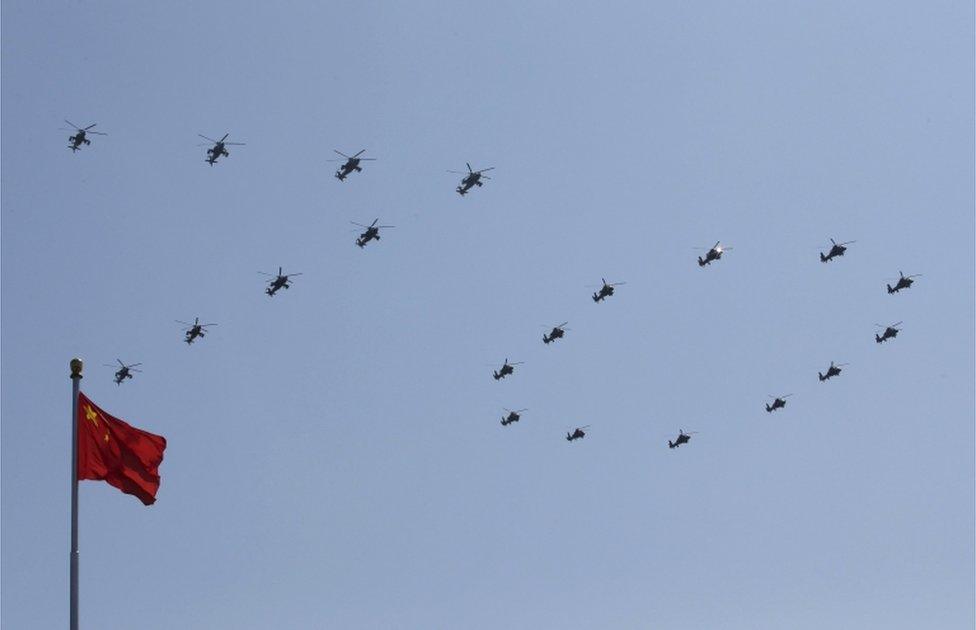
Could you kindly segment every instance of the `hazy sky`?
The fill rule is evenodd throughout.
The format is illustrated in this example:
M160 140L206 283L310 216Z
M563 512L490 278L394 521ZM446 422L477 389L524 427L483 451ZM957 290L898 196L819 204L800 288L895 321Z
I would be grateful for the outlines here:
M67 626L71 356L86 360L83 390L106 411L169 439L157 503L148 508L104 483L81 483L81 627L108 630L319 628L972 628L974 621L974 10L972 2L207 2L6 2L2 10L2 624L12 629ZM244 145L210 168L196 134L228 134ZM379 158L343 183L333 178L332 148ZM490 182L463 198L453 192L465 164L497 167ZM107 132L75 155L68 149L64 118ZM258 273L279 267L305 274L271 300ZM360 251L352 224L376 219L396 227ZM188 348L175 321L197 317L220 325ZM116 358L145 364L137 378L116 387L109 367ZM720 240L735 249L702 270L694 250ZM899 272L924 274L909 291L888 296L884 283ZM830 237L858 242L830 265L818 261ZM601 305L589 298L600 278L628 283ZM898 339L876 345L874 324L903 321ZM505 358L526 362L502 382L490 377ZM541 333L568 319L566 338L545 347ZM851 363L836 380L817 380L831 360ZM501 427L502 407L529 409L518 424ZM791 394L786 409L766 414L767 394ZM680 429L700 431L686 447L667 449ZM565 431L589 424L587 438L567 444Z

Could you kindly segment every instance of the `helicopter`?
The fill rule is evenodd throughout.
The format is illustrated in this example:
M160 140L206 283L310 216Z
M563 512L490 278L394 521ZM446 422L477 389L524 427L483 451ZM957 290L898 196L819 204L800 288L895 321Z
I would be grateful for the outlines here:
M903 289L907 289L911 287L914 281L913 279L922 275L923 274L917 274L906 276L900 271L899 272L900 276L895 286L893 288L890 284L886 285L888 294L893 294L898 292Z
M822 382L840 374L842 372L841 368L850 364L846 363L838 364L835 365L833 361L831 361L830 365L825 374L818 373L819 380Z
M334 176L340 181L344 181L347 176L353 172L360 172L363 170L359 165L361 161L375 161L375 158L360 158L359 156L366 151L364 149L352 156L348 156L337 150L333 151L346 159L336 172ZM341 161L333 159L332 162Z
M494 169L496 167L491 167L476 171L472 170L470 164L466 163L468 169L468 173L450 170L446 172L465 175L461 182L455 190L463 197L472 187L476 186L480 187L483 185L481 179L492 179L481 174Z
M220 157L229 157L229 151L224 147L232 145L242 146L246 143L232 142L226 142L226 138L230 135L227 133L219 140L215 140L201 134L197 135L215 144L213 147L207 150L207 158L204 160L212 166Z
M377 227L378 217L372 224L368 226L351 221L351 223L360 227L365 228L366 231L361 234L356 241L356 245L362 249L370 240L380 240L379 231L380 228L392 228L396 226L381 225Z
M302 273L283 274L281 266L277 274L262 272L257 273L275 278L269 281L269 285L265 290L266 294L272 298L278 290L282 288L288 289L290 287L289 283L289 279L295 276L302 275Z
M679 432L679 436L673 442L669 440L668 442L669 448L673 449L679 447L683 444L690 442L691 437L690 436L697 433L695 430L686 434L682 428Z
M583 439L587 433L583 430L589 428L590 424L582 427L576 428L571 434L567 431L566 440L571 442L577 439Z
M563 322L563 323L553 328L549 335L543 334L543 342L547 345L554 341L563 337L566 329L564 328L568 322Z
M515 365L520 365L525 362L515 362L509 363L507 357L502 367L497 371L493 371L493 376L496 381L501 379L513 373Z
M187 322L176 320L177 324L178 323L188 327L185 330L185 343L190 344L198 337L203 338L205 334L204 328L215 325L215 323L205 324L199 324L199 318L195 318L195 322L191 324Z
M885 329L880 336L876 334L875 337L877 343L881 343L891 338L895 338L900 331L897 327L903 322L897 322L899 323L892 324L886 327L876 324L877 327Z
M592 297L593 301L597 303L614 294L615 287L621 285L626 284L626 282L608 283L605 279L601 279L603 284L599 291L594 293Z
M68 148L75 152L83 145L90 145L91 141L87 137L88 134L103 135L108 135L105 133L91 130L98 123L94 123L84 128L81 128L65 119L65 122L75 129L76 133L68 137L69 143Z
M786 398L794 394L789 394L779 397L775 397L771 395L769 397L774 399L772 404L766 404L765 407L767 412L771 412L786 406Z
M843 256L847 249L848 245L857 242L855 241L850 241L838 244L831 238L832 247L825 256L821 251L820 256L821 262L827 263L834 258L839 256Z
M704 258L698 256L698 263L701 268L707 265L714 261L721 259L723 253L732 249L731 247L724 247L720 245L720 242L716 242L714 246L708 250Z
M506 426L512 423L520 421L520 414L528 410L529 409L522 409L515 411L504 409L508 412L507 416L502 418L501 423L502 426Z
M121 367L115 372L114 380L117 385L120 385L124 380L133 378L132 372L141 372L141 370L134 369L142 364L140 363L126 365L119 359L116 360ZM103 364L104 366L114 368L115 364Z

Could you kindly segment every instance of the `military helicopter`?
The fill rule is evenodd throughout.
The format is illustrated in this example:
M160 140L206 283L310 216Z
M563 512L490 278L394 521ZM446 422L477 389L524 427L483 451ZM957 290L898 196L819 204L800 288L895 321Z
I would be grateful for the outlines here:
M199 318L195 318L195 322L191 324L177 319L176 322L187 327L185 330L185 343L190 344L198 337L203 338L205 335L204 327L218 325L214 323L206 324L199 324Z
M515 411L504 409L509 414L502 418L501 422L502 426L506 426L512 423L520 421L520 414L528 410L529 409L522 409Z
M65 122L75 129L76 133L68 137L69 143L68 148L75 152L83 145L90 145L91 141L87 137L88 134L103 135L108 135L105 133L91 130L98 123L94 123L84 128L79 127L73 123L65 119Z
M716 242L714 246L708 250L704 258L698 256L698 263L701 268L707 265L714 261L721 259L723 253L732 249L731 247L724 247L720 245L720 242ZM704 247L699 249L705 249Z
M884 332L880 335L875 335L877 343L881 343L891 338L895 338L900 331L897 327L903 322L897 322L899 323L892 324L886 327L881 325L875 324L879 328L884 328Z
M242 146L246 143L232 142L226 142L226 138L230 135L227 133L219 140L215 140L201 134L197 135L215 144L213 147L207 150L207 158L204 160L212 166L220 157L229 157L229 151L224 147L232 145ZM197 145L201 146L205 145Z
M292 277L302 275L302 273L283 274L282 267L279 267L279 271L277 274L262 272L258 272L258 273L275 279L269 281L269 285L265 290L266 294L273 297L277 291L283 288L287 289L290 287L289 280Z
M380 228L392 228L396 226L382 225L377 226L378 218L369 226L350 221L353 224L366 229L357 239L356 242L357 247L363 248L370 240L380 240L379 231Z
M765 407L767 412L771 412L786 406L786 399L794 394L790 394L788 395L781 396L779 397L775 397L771 395L768 397L774 399L772 404L766 404Z
M564 328L568 322L563 322L563 323L553 328L549 335L543 334L543 340L546 345L554 341L563 337L566 329Z
M839 256L843 256L847 249L848 245L857 242L855 241L850 241L838 244L831 238L832 247L825 256L821 251L820 256L821 262L827 263L834 258Z
M491 167L477 171L472 170L469 163L465 163L468 169L468 173L450 170L446 172L465 175L460 184L455 190L463 197L472 187L476 186L480 187L483 185L481 179L492 179L482 174L495 168Z
M583 439L587 433L583 430L589 428L590 424L582 427L577 428L571 433L567 432L566 440L571 442L577 439Z
M594 293L592 297L593 301L598 303L608 297L614 295L614 288L617 286L626 284L626 282L608 283L605 279L601 279L603 284L599 291Z
M893 294L898 292L903 289L907 289L911 287L914 281L913 279L922 275L923 274L917 274L906 276L900 271L899 272L900 276L895 286L893 288L890 284L886 285L888 294Z
M375 158L359 158L366 151L364 149L352 156L348 156L337 150L333 151L346 159L336 172L334 176L340 181L344 181L347 176L353 172L361 172L362 169L359 165L361 161L375 161ZM334 159L329 161L334 162L339 160Z
M673 442L669 440L668 442L669 448L673 449L681 446L681 445L689 442L691 438L690 436L695 434L698 432L693 431L686 434L683 429L679 430L679 435Z
M141 372L141 370L134 369L142 364L140 363L125 365L120 359L116 359L121 368L115 372L114 381L118 386L126 379L133 379L132 372ZM115 364L103 364L104 366L114 368Z
M838 364L835 365L833 361L831 361L830 365L825 374L818 373L819 380L822 382L840 374L842 372L841 368L850 364L846 363Z
M502 367L497 371L493 371L493 376L496 381L501 379L514 372L514 366L519 365L525 362L515 362L509 363L507 357Z

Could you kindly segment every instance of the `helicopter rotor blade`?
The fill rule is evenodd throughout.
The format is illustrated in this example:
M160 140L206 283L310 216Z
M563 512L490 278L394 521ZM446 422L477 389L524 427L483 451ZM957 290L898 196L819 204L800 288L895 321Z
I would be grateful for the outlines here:
M221 138L220 142L224 142L229 135L229 131L228 133L224 133L226 134Z
M365 152L365 149L364 149L359 152L353 155L352 158L358 158L358 156Z
M198 136L207 140L213 143L217 143L218 141L208 137L201 134L197 134Z
M383 228L385 229L394 228L397 226L389 225L380 225L375 227L379 228Z
M72 127L77 130L81 131L82 129L70 121L69 121L66 119L64 119L66 123L67 123Z
M839 244L840 246L844 246L858 242L855 240L853 240L851 241L844 242Z
M894 324L890 324L892 325L890 327L894 328L895 327L902 324L903 322L901 321Z
M837 245L837 244L833 238L830 238L831 243L835 246Z
M353 221L350 221L350 223L358 226L364 228L368 229L371 226L367 226Z
M466 163L467 168L469 173L473 173L472 169L471 168L469 163Z
M378 222L378 218L377 218L371 223L370 227L375 227L377 222Z
M350 157L343 153L339 151L334 149L334 152L345 158L350 159Z
M480 174L494 169L496 167L491 167L483 169L482 169L478 171L474 171L475 173Z
M225 147L226 146L245 146L246 144L247 143L237 142L224 142Z
M446 172L454 174L458 174L467 175L468 173L452 170L447 170Z
M87 131L96 126L97 124L98 123L94 123L84 128L83 130Z

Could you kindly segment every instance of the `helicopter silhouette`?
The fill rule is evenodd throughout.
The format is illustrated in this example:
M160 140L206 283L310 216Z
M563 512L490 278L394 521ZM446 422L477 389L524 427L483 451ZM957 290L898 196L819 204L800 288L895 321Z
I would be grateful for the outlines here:
M501 419L501 426L506 426L512 423L520 421L521 413L526 411L529 409L522 409L514 411L503 409L509 414Z
M693 431L686 434L681 428L679 431L679 435L673 442L669 440L668 443L670 449L673 449L679 447L683 444L690 442L691 437L690 436L695 434L698 432Z
M273 297L277 291L283 288L287 289L290 287L289 280L292 277L302 275L302 273L283 274L281 266L277 274L262 272L257 273L273 278L274 279L269 281L269 285L265 290L266 294L271 297Z
M220 157L229 157L229 152L225 147L233 145L242 146L246 143L232 142L225 142L230 133L226 133L220 140L215 140L201 134L196 134L215 145L207 150L207 158L204 160L212 166ZM201 147L206 145L197 145Z
M334 148L334 152L347 159L336 172L334 176L340 181L344 181L347 176L353 172L360 172L363 170L359 165L361 161L375 161L375 158L364 158L358 157L366 151L364 149L352 156L348 156ZM328 161L342 161L333 159Z
M843 256L847 249L848 245L857 242L855 241L850 241L838 244L831 238L832 247L825 256L821 251L820 256L821 262L826 263L836 257Z
M899 323L892 324L886 327L881 325L875 324L879 328L884 328L883 332L880 336L876 334L875 337L877 343L881 343L889 339L896 337L900 330L897 326L898 326L904 322L897 322Z
M179 320L175 321L187 327L185 330L185 343L192 344L195 339L205 337L205 333L204 329L207 327L217 325L216 323L204 324L199 324L199 319L198 316L193 324Z
M603 284L599 291L594 293L592 296L593 301L597 303L614 294L615 288L617 286L626 284L626 282L608 283L605 279L601 279Z
M584 438L586 434L585 429L589 428L590 424L582 427L577 428L571 433L567 432L566 439L567 441L571 442L575 440Z
M786 404L786 398L794 394L789 394L784 396L776 397L770 395L769 397L774 399L772 404L766 404L765 407L767 412L771 412L781 408L785 408Z
M90 134L101 135L108 135L105 133L91 130L98 124L94 123L84 128L79 127L65 118L65 122L75 129L75 133L68 138L69 142L68 148L75 152L83 145L87 146L92 143L86 136Z
M141 370L134 369L142 364L140 363L125 365L120 359L116 359L120 367L115 373L114 377L114 381L118 386L126 379L132 379L133 377L132 372L141 372ZM107 367L115 368L115 364L102 364Z
M465 163L468 169L468 173L450 170L446 172L465 175L461 182L456 189L459 195L464 196L472 187L476 186L481 187L483 184L481 179L492 179L482 174L495 168L491 167L475 171L471 167L469 163Z
M515 362L509 363L507 357L502 367L497 371L493 371L493 377L496 381L506 377L514 372L514 366L519 365L525 362Z
M698 263L700 267L704 267L714 261L721 259L723 253L734 248L731 247L724 247L720 245L720 242L716 242L714 246L708 250L704 258L698 256Z
M380 240L379 231L380 228L392 228L396 226L381 225L377 226L378 218L369 226L350 221L351 223L360 227L365 228L366 231L361 234L356 241L356 245L362 249L366 244L372 240Z
M835 376L839 376L842 371L841 368L850 364L847 363L835 364L832 360L827 370L825 375L818 372L819 381L823 382Z
M900 276L895 286L893 287L889 284L886 285L888 294L893 294L898 292L903 289L907 289L911 287L916 277L919 277L923 274L917 274L906 276L900 271L899 272Z
M563 323L553 328L549 335L543 334L543 342L547 345L554 341L563 337L566 329L564 328L568 322L563 322Z

